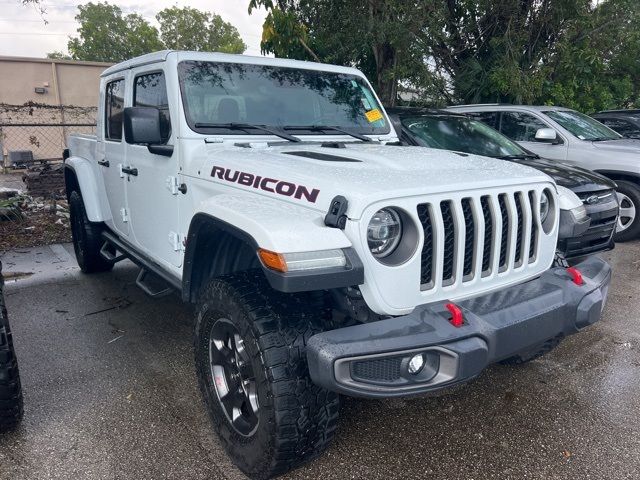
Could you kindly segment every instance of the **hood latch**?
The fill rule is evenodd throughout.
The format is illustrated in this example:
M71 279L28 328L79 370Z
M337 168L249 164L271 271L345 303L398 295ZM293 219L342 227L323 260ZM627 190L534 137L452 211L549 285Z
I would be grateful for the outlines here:
M348 208L348 201L344 196L338 195L333 198L330 205L329 210L324 220L325 225L330 227L344 229L346 224L347 219L346 212Z

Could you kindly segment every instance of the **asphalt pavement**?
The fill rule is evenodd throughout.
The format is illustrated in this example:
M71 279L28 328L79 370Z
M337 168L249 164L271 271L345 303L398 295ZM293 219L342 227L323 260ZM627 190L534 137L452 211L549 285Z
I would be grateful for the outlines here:
M7 252L2 258L7 280L6 297L23 383L25 399L25 421L16 432L0 436L0 479L236 479L245 478L228 460L211 429L197 389L192 360L192 309L173 296L152 300L135 286L137 270L130 262L118 264L112 273L87 276L79 273L69 244ZM640 243L620 244L615 250L603 255L614 267L613 283L601 322L580 334L569 338L547 356L520 367L494 366L473 382L436 396L382 401L343 399L338 439L322 458L285 476L290 479L611 479L640 478Z

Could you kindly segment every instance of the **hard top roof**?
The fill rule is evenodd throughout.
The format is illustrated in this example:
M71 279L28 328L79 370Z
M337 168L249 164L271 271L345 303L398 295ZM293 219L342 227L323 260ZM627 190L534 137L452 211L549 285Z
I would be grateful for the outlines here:
M114 65L104 71L101 76L105 77L121 71L144 65L152 64L166 61L171 56L176 55L180 61L187 60L238 63L275 66L342 73L363 76L363 75L358 69L327 64L296 60L256 56L230 54L214 52L200 52L168 50L164 50L136 57Z

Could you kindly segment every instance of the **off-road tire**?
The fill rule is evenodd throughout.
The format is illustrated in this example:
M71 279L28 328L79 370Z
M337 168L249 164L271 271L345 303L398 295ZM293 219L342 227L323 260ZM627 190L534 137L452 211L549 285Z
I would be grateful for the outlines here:
M100 255L100 251L104 242L101 237L102 227L99 223L90 222L87 216L82 197L78 191L73 191L69 197L70 219L73 244L77 262L82 272L87 273L91 273L108 271L113 268L113 264Z
M640 238L640 186L632 182L621 180L615 180L618 186L617 191L626 196L632 201L636 209L636 215L632 224L623 231L614 235L614 240L618 242L624 242Z
M328 446L333 439L337 424L339 405L338 395L314 384L309 376L306 355L306 344L311 336L326 329L328 311L319 306L312 295L280 293L271 289L261 272L250 271L211 280L200 296L197 312L194 339L196 369L201 391L215 430L232 461L250 478L267 479L290 470L319 456ZM221 318L230 320L239 333L253 369L259 406L257 427L248 435L241 435L228 418L215 389L209 354L211 330Z
M19 423L23 415L23 401L21 385L17 361L15 353L6 309L4 301L4 284L1 273L2 267L0 262L0 433L14 429Z
M528 350L499 362L504 365L520 365L534 360L546 354L559 345L563 338L562 335L551 339Z

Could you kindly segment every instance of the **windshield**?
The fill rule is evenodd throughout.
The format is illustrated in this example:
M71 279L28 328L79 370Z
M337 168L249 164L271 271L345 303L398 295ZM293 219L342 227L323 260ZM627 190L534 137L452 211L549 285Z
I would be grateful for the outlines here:
M195 132L208 134L212 133L255 134L252 130L229 129L229 124L239 123L257 125L281 129L287 126L288 133L295 134L299 130L303 133L310 133L313 126L315 134L334 134L337 132L317 130L317 126L335 127L358 134L386 134L390 132L390 128L374 95L366 82L359 76L320 71L259 65L195 61L186 61L179 64L179 80L187 122Z
M419 117L402 118L402 125L415 135L421 145L433 148L457 151L493 157L526 156L531 155L515 143L492 128L479 121L464 117L419 116Z
M615 140L622 138L619 134L591 117L575 111L545 111L543 113L555 121L572 134L581 140L592 141Z

